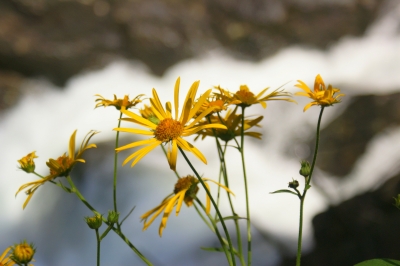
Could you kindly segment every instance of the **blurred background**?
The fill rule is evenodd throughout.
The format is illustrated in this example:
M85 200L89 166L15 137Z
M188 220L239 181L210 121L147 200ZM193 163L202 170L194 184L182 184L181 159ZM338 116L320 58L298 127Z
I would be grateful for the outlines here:
M271 90L283 85L286 91L297 92L296 80L302 80L312 87L316 75L320 73L326 82L341 89L346 95L341 103L327 109L324 113L320 149L313 186L306 199L303 265L352 265L363 260L380 257L400 258L398 247L400 211L393 206L394 198L400 191L400 3L396 0L250 0L169 0L1 0L0 5L0 142L3 152L0 158L0 210L3 215L0 228L0 250L23 239L36 244L37 252L35 265L94 265L96 260L95 234L85 224L83 217L92 215L75 196L49 184L42 186L35 194L26 209L22 210L25 194L14 195L21 185L36 179L19 170L17 160L35 150L38 156L36 170L43 175L47 174L46 161L67 152L69 137L78 128L77 145L90 129L102 131L91 140L99 146L85 153L86 163L75 167L72 177L89 202L105 215L112 206L112 184L114 132L119 114L114 108L94 108L95 93L112 100L114 94L121 98L125 95L151 94L151 89L155 87L162 101L172 100L174 81L181 76L181 98L195 80L200 80L199 94L216 85L236 92L241 84L247 84L252 91L258 92L267 87ZM249 180L254 244L253 265L293 265L296 248L299 204L297 198L284 194L270 195L272 191L285 188L292 178L298 179L299 161L312 157L315 130L319 109L315 107L304 113L302 108L309 100L296 97L298 105L285 102L269 102L266 110L257 105L249 109L249 113L265 116L258 131L264 135L262 140L247 139L245 148ZM142 233L141 215L161 202L172 190L176 180L160 149L148 154L134 169L127 166L119 168L118 201L122 217L135 208L123 225L123 230L135 246L156 265L225 265L225 255L203 251L200 247L218 247L218 240L199 219L194 209L184 207L178 217L171 215L162 238L158 236L159 219L146 231ZM110 265L144 265L115 234L111 233L102 243L102 263ZM238 215L245 214L243 185L239 155L231 148L228 164ZM209 178L218 179L218 162L212 140L198 141L194 143L207 156L208 166L190 157L200 173ZM178 171L183 175L191 174L182 157L178 158ZM121 133L122 143L132 142L136 137ZM130 153L120 153L120 163ZM222 210L228 215L227 205L222 204ZM204 191L198 197L204 199Z

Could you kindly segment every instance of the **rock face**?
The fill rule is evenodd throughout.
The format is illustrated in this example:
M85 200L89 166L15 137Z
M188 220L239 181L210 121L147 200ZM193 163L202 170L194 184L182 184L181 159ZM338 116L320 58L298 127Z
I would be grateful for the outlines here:
M223 47L237 56L254 60L260 59L273 53L284 46L292 44L300 44L323 48L345 35L362 35L367 26L377 17L382 0L361 1L353 0L330 1L254 0L244 2L239 0L195 0L191 1L177 0L172 1L152 0L42 0L38 1L16 0L2 0L0 4L0 71L13 71L29 77L44 77L59 85L63 85L67 79L83 70L99 67L118 57L141 60L148 66L153 73L160 75L171 65L185 58L195 56L215 47Z
M372 138L387 128L396 127L400 125L400 93L393 93L395 94L376 96L378 95L369 95L354 97L349 107L344 112L321 131L320 144L322 148L318 154L317 167L338 177L344 177L350 173L359 157L365 152L367 145ZM316 144L314 139L308 145L313 147ZM309 158L310 162L313 159Z
M396 175L377 190L366 193L344 202L338 206L332 207L325 212L318 215L313 219L313 224L315 235L315 249L309 254L302 256L302 264L310 266L317 266L324 265L328 266L347 265L354 265L362 261L375 258L388 258L399 259L398 242L400 232L398 224L400 223L400 210L393 206L394 201L393 197L400 193L400 175ZM280 265L295 265L295 259L286 260Z
M312 266L327 265L325 266L353 265L362 261L375 258L388 258L399 259L398 245L397 244L400 233L398 226L400 222L400 210L394 207L394 199L400 192L400 174L397 174L376 190L352 198L317 215L313 220L315 247L311 253L303 256L301 261L305 265ZM373 95L365 95L352 98L352 102L345 111L321 131L320 145L321 149L319 153L317 167L340 178L346 178L353 168L356 161L365 151L370 140L379 133L386 129L400 126L400 92L388 95L379 96ZM295 264L295 258L287 258L282 262L282 266ZM309 145L313 145L316 140L312 140Z

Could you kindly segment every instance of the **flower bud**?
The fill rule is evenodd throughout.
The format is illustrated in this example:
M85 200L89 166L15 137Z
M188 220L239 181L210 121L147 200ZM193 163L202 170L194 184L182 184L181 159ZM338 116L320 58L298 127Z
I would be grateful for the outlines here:
M96 215L92 217L85 217L85 220L88 225L91 229L96 229L100 228L100 227L102 224L102 216L100 215Z
M119 213L112 210L111 209L108 213L108 217L107 218L108 222L114 224L112 223L117 223L119 218Z
M28 173L33 173L35 169L35 165L34 160L36 158L38 158L38 155L37 157L34 150L32 153L30 153L24 157L17 161L20 165L20 169Z
M299 174L305 177L308 177L310 175L311 167L308 161L303 160L302 162L301 160L301 170L300 168Z
M299 186L299 182L296 180L294 180L290 182L289 183L288 187L294 189L295 189Z
M28 244L25 239L24 241L23 241L19 244L15 244L12 248L12 252L11 259L16 263L19 265L23 264L26 265L32 260L35 253L35 249L33 245L34 244Z

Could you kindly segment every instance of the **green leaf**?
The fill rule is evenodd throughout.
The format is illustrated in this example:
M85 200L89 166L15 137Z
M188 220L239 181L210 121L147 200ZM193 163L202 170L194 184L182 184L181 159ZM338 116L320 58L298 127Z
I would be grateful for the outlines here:
M384 258L386 259L375 259L364 261L353 266L400 266L400 261L391 259Z
M247 219L246 217L242 217L234 215L235 216L231 216L223 217L223 220L236 220L243 219L247 220ZM218 220L217 218L216 223L220 222L219 218Z
M205 247L201 247L202 250L210 251L215 252L224 252L224 250L222 248L210 247L209 248Z
M270 194L283 193L289 193L294 195L299 196L298 194L290 190L286 189L281 189L283 190L279 190L272 192L270 192Z

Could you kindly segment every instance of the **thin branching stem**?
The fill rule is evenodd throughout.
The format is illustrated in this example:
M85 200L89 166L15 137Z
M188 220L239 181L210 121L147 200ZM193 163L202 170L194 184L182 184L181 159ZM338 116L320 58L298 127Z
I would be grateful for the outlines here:
M114 209L115 213L118 213L117 204L117 178L118 158L118 154L114 149L114 164L113 183L113 197ZM119 131L116 132L115 148L118 148L119 144ZM118 125L117 128L119 128L121 123L122 114L124 113L120 112L120 116L118 121ZM117 223L116 223L119 230L120 230L120 224L118 220Z
M245 164L244 147L244 142L245 112L245 108L246 107L242 106L242 113L241 138L240 151L241 155L243 174L245 191L246 205L247 227L247 231L248 253L248 266L252 265L252 246L251 227L251 219L250 214L249 197L248 186L246 170Z
M93 207L88 203L84 197L77 188L70 177L71 176L67 176L67 180L70 185L71 192L75 194L82 201L86 207L92 211L95 215L100 215L102 218L104 223L108 225L110 225L106 218L105 218ZM140 252L118 228L112 227L112 229L120 238L124 240L124 241L134 252L138 257L142 259L142 261L146 263L146 265L154 265Z
M296 266L301 266L302 240L303 219L304 211L304 203L306 195L307 192L310 187L311 180L316 161L318 152L319 145L320 131L320 127L323 113L324 109L324 106L321 106L321 109L318 120L316 134L316 142L314 154L313 159L310 170L310 173L306 180L304 188L303 194L299 196L300 198L300 206L299 225L298 240L298 244L296 260Z

